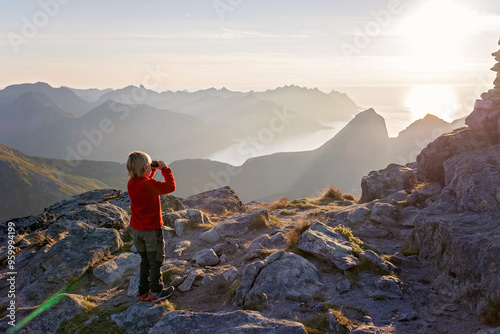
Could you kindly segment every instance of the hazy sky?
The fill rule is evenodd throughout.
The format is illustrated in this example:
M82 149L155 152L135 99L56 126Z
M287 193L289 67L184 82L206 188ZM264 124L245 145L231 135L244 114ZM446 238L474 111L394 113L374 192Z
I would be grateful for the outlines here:
M146 0L141 1L121 0L96 1L92 0L0 0L0 61L1 67L0 88L17 83L44 81L56 87L64 85L76 88L119 88L129 85L143 85L154 90L195 90L213 87L243 91L268 89L290 84L320 89L328 93L332 89L350 92L348 87L436 85L459 85L476 86L493 81L494 74L488 70L495 63L490 54L498 49L497 41L500 36L500 1L496 0L282 0ZM367 96L353 89L352 95Z

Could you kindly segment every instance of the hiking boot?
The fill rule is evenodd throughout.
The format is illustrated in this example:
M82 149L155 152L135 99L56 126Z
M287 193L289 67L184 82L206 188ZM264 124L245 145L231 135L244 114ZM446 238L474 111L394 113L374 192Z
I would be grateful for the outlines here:
M144 302L151 301L151 293L149 290L146 294L139 296L141 297L141 301Z
M163 289L162 291L155 293L156 292L152 292L150 297L150 301L155 303L168 298L174 293L174 288L171 286L167 287L169 288Z

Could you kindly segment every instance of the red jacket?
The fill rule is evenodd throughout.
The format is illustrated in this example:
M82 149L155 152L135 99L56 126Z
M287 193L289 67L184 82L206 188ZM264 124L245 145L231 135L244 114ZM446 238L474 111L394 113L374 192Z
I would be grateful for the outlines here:
M161 172L166 182L160 182L153 179L155 170L148 176L129 179L127 187L129 196L131 201L131 215L130 224L131 228L138 230L145 231L155 230L163 226L162 214L160 200L160 195L171 193L176 190L176 184L171 169L166 167Z

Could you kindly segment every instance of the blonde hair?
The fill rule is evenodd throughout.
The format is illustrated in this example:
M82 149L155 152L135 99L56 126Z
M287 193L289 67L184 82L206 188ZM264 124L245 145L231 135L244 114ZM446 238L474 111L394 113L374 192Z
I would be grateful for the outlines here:
M129 178L142 177L145 169L152 161L149 155L143 152L139 151L134 151L129 154L126 166L128 171Z

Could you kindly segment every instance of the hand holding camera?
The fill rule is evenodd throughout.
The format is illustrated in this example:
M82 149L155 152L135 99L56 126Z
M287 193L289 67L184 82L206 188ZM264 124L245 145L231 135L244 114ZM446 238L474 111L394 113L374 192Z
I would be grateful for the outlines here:
M166 164L163 160L153 160L151 164L152 169L153 168L157 168L162 169L168 166Z

